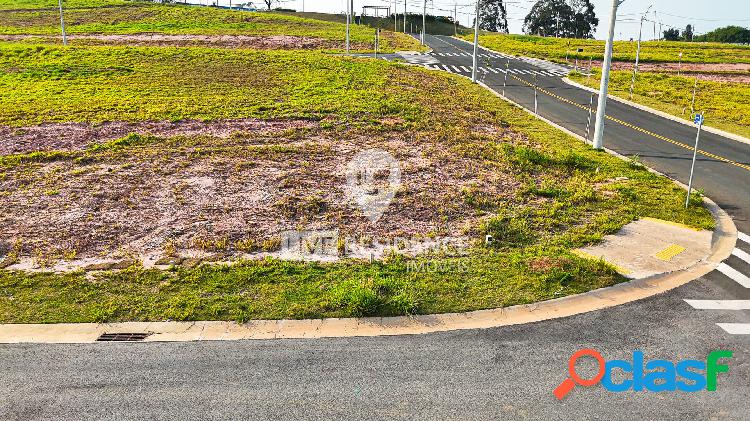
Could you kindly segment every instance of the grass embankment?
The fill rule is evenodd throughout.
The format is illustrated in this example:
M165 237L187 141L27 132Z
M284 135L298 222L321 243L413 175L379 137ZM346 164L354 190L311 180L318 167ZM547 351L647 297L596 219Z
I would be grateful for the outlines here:
M741 83L715 82L698 80L695 103L695 111L706 113L706 125L750 138L750 85ZM688 120L692 119L691 110L692 96L695 83L694 78L652 73L639 73L634 91L633 101ZM629 91L633 72L615 71L611 73L609 92L614 95L629 100ZM601 73L596 70L594 76L589 78L578 74L570 75L573 81L598 89Z
M176 4L156 4L148 2L113 2L114 5L125 4L120 7L96 7L110 5L109 2L81 2L77 6L66 11L66 31L72 35L90 35L83 39L71 39L72 44L128 43L127 39L112 40L91 38L95 35L124 35L147 34L218 36L224 35L305 37L322 41L313 49L330 50L343 50L345 37L345 24L305 18L272 12L249 12ZM56 38L47 38L59 35L59 13L55 10L21 10L0 13L0 35L36 35L41 38L29 42L62 42ZM404 34L384 31L381 38L381 51L386 52L397 50L424 50L414 38ZM351 30L351 40L356 51L369 51L374 49L374 34L368 27L355 25ZM25 6L37 5L42 8L48 4L43 1L28 1ZM185 39L182 44L188 45L195 40Z
M490 49L511 54L546 59L560 62L565 60L567 55L569 61L577 59L587 61L590 57L594 60L603 60L605 41L586 39L572 39L518 35L492 34L481 33L479 40L480 44ZM640 60L644 62L677 62L679 58L679 52L683 53L682 62L687 63L750 63L750 46L745 46L717 43L701 43L662 41L646 41L641 43L641 51ZM613 61L634 61L637 48L636 42L624 41L616 41L613 48ZM468 34L463 36L465 40L473 41L473 34ZM577 48L583 48L583 52L578 53Z
M316 126L255 135L239 132L228 138L203 135L129 137L97 146L1 157L0 167L0 231L13 233L0 240L0 253L8 260L32 255L40 260L102 255L145 239L173 256L201 244L222 258L247 245L247 235L257 244L283 229L337 229L353 235L437 236L462 234L472 239L472 247L460 253L445 252L415 259L427 269L415 270L411 259L394 254L379 262L344 259L336 263L307 263L265 259L218 266L176 267L170 270L143 269L138 263L127 270L65 274L0 271L0 322L6 323L335 317L463 311L534 302L608 286L624 280L605 264L578 258L569 250L598 240L636 218L650 216L707 228L713 226L710 214L696 202L687 210L683 208L684 190L642 168L589 148L573 138L550 127L458 76L386 62L336 57L315 52L268 52L223 49L29 46L0 45L0 123L13 126L8 141L29 131L20 127L46 122L83 122L206 119L205 127L223 118L302 119ZM346 181L341 169L356 152L372 147L388 150L402 163L402 186L382 219L373 225L339 193ZM272 198L259 200L245 184L262 181L273 186ZM202 203L192 203L193 197L213 184L202 182L214 176L217 193ZM221 199L238 191L244 199L230 204ZM486 233L495 237L492 246L482 244ZM154 219L163 218L165 225L152 230ZM185 187L197 179L201 189Z

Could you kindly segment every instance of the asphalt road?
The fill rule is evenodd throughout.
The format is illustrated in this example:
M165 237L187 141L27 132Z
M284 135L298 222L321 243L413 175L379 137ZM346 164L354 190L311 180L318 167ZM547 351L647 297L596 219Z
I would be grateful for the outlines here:
M366 338L186 343L154 343L71 345L0 345L0 419L386 419L591 419L614 420L647 419L750 419L750 335L730 335L715 323L750 323L749 311L694 310L684 299L750 299L747 289L724 274L716 272L667 293L618 307L557 320L517 326L416 336ZM630 359L633 350L642 350L647 359L703 359L713 349L733 350L729 373L720 373L717 392L606 392L601 386L577 388L560 403L551 392L567 375L567 360L574 351L586 347L596 348L607 359ZM750 171L704 156L698 163L696 185L729 211L742 231L749 232ZM606 146L626 155L638 154L645 163L683 181L689 168L689 150L611 122L607 127ZM689 143L694 134L693 129L610 102L608 114L679 142ZM540 114L581 134L588 114L560 100L539 95ZM706 134L704 148L712 154L748 164L750 146ZM538 77L545 90L586 105L590 95L567 86L554 77ZM468 51L468 45L448 38L427 36L434 53ZM533 103L533 91L514 79L506 94L524 106ZM739 272L750 276L750 264L735 255L725 262ZM441 63L467 67L470 56L435 56ZM502 85L501 75L488 72L484 82L496 88ZM523 61L513 60L514 69L541 70ZM738 248L750 254L750 243L738 242ZM579 370L584 377L593 373L587 364Z

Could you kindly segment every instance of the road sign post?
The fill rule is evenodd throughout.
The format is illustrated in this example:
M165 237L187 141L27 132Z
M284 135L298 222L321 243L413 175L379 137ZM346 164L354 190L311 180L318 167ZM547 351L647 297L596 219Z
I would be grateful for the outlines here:
M593 106L593 102L595 94L592 93L590 100L588 112L588 119L586 129L586 134L585 138L587 142L588 141L590 132L590 128L592 120Z
M538 75L534 74L534 113L537 114L538 114L538 106L537 91L538 93L537 84L537 76Z
M692 161L690 174L687 195L685 205L686 208L688 208L691 193L694 174L695 164L696 162L699 143L699 139L701 132L702 127L704 120L704 116L701 114L696 114L694 121L698 126L694 149L694 152Z
M694 87L691 104L691 116L693 115L695 111L694 106L695 106L695 102L697 90L697 86L698 80L697 75L695 79Z

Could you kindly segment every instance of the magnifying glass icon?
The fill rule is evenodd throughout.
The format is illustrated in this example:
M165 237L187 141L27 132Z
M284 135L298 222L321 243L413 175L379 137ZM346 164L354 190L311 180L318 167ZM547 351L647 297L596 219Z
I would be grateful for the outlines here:
M568 393L572 391L577 384L583 386L593 386L599 383L605 374L605 362L601 354L597 351L593 349L583 349L574 353L569 360L568 366L569 378L565 379L553 392L558 400L562 400ZM590 379L583 379L579 377L575 370L575 365L578 359L585 356L589 356L594 357L597 361L599 366L599 370L596 376Z

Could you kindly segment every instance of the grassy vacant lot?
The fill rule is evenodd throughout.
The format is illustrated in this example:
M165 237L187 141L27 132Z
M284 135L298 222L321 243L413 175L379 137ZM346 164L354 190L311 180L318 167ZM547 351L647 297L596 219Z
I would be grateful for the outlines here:
M604 41L595 40L570 39L521 35L489 34L480 34L480 42L482 46L498 51L518 55L547 59L557 61L564 61L567 54L570 60L577 58L581 60L587 60L591 57L595 60L602 60L605 47ZM683 53L683 62L710 63L750 63L750 46L744 46L716 43L701 43L658 41L642 42L640 60L644 62L677 62L679 58L679 52ZM637 47L636 42L622 41L616 41L613 50L613 61L634 61ZM474 35L468 34L463 37L471 42ZM583 48L583 53L577 53L577 48Z
M706 125L738 134L750 138L750 85L741 83L716 82L699 80L694 110L706 113ZM685 119L691 120L691 109L692 95L695 82L695 78L653 73L639 73L635 87L633 100L637 102ZM609 88L611 93L622 98L628 99L632 72L614 71L611 76ZM599 88L600 72L596 71L594 77L588 78L581 75L572 75L571 79L593 88Z
M267 52L231 49L100 47L58 47L47 45L8 44L0 46L0 130L4 139L0 160L0 253L3 265L27 262L42 269L61 261L84 263L113 257L131 266L125 270L50 272L0 271L0 322L79 322L88 321L289 318L426 313L470 310L533 302L607 286L624 280L605 264L583 260L570 253L570 249L596 241L638 217L649 216L710 228L712 217L697 201L686 211L681 205L685 193L672 183L630 163L591 150L574 139L545 125L461 77L393 63L336 57L316 52ZM462 251L446 250L414 260L393 252L380 261L345 259L331 263L286 262L270 256L279 248L279 232L290 229L339 229L341 234L367 238L463 236L472 246ZM358 152L371 147L388 151L400 161L402 185L382 219L371 224L343 193L345 164ZM144 268L141 263L153 258L180 264L166 270ZM233 265L197 263L253 257ZM483 244L486 233L496 238L489 247Z
M141 43L190 45L219 43L236 44L237 38L217 39L206 39L206 37L230 36L255 37L278 37L270 47L292 49L297 48L333 50L344 49L345 29L344 24L275 13L230 11L223 9L182 5L167 5L139 2L126 2L118 7L95 7L102 2L81 2L79 6L66 11L66 28L69 34L74 35L71 42L75 44L133 44L135 40ZM59 13L54 10L21 10L0 13L0 35L11 39L31 35L40 36L30 41L61 41L50 37L59 35ZM382 34L381 51L406 50L418 50L423 49L415 39L404 34L386 31ZM374 49L374 35L372 29L365 26L353 26L352 33L353 48L360 51L368 51ZM132 38L138 34L159 34L172 36L152 39ZM261 48L261 43L245 40L239 45L254 48ZM45 6L46 2L30 2L36 4Z

